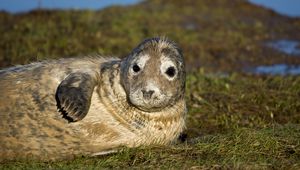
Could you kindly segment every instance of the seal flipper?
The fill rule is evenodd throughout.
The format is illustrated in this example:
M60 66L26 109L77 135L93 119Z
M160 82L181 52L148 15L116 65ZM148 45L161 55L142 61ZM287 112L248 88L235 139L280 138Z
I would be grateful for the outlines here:
M64 119L65 118L70 122L75 122L81 120L86 116L88 112L90 107L92 94L95 86L95 82L96 82L90 74L77 72L78 73L72 73L65 78L59 85L57 89L56 94L57 107L62 114Z

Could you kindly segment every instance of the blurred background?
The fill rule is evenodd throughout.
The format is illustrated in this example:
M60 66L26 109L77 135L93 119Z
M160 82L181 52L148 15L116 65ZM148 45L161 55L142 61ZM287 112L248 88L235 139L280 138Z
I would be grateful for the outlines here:
M201 68L211 72L215 72L225 74L233 72L240 72L252 74L291 74L295 75L300 74L300 51L299 47L300 33L300 1L292 0L231 0L219 0L212 2L207 0L194 2L190 0L183 2L177 0L173 1L151 0L146 1L136 0L115 0L111 1L97 0L29 0L23 1L19 0L0 1L0 20L1 24L0 29L1 36L0 45L0 68L52 58L69 57L74 57L93 54L101 54L107 56L126 56L132 48L145 38L156 36L166 36L175 41L183 48L186 60L188 64L188 71Z
M25 4L23 0L11 0L9 1L1 0L1 4L0 9L8 12L13 13L27 12L31 10L42 8L47 9L83 9L98 10L109 6L116 5L133 5L138 3L143 0L109 0L111 1L105 0L87 0L89 1L80 0L26 0ZM300 17L300 1L296 0L283 0L285 1L279 0L249 0L249 2L269 8L274 10L279 13L293 17Z
M137 4L137 3L142 0L87 0L89 1L81 0L26 0L25 4L24 1L20 0L12 0L8 1L4 0L1 0L1 5L0 10L3 10L8 12L13 13L27 12L31 10L39 9L43 8L44 9L66 9L64 10L72 9L76 9L80 10L81 9L98 10L114 5L130 5Z

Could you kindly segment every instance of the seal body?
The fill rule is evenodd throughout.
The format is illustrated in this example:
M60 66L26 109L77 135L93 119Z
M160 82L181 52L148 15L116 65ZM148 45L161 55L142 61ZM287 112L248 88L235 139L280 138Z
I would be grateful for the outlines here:
M71 58L52 61L47 61L0 70L0 160L25 158L30 158L46 160L52 159L71 158L77 155L92 155L99 154L125 146L132 147L155 144L163 145L171 143L179 136L185 125L184 120L186 109L184 98L185 76L183 57L177 46L172 42L165 39L153 38L144 41L137 47L124 59L95 57Z

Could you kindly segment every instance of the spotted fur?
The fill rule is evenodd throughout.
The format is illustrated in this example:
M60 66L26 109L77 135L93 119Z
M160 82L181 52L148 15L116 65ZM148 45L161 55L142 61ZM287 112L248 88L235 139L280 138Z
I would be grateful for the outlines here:
M185 125L184 120L186 109L184 98L185 79L184 62L180 49L171 41L159 38L153 38L144 41L139 45L124 59L95 57L73 58L42 62L0 70L0 160L23 159L31 158L44 160L72 158L77 155L94 155L113 152L122 146L131 147L155 144L163 145L171 143L179 136ZM141 72L135 75L130 74L133 65L138 60L142 61ZM166 74L166 70L169 66L176 67L176 76L169 79ZM140 60L141 56L148 56L144 61ZM136 102L134 98L140 98Z

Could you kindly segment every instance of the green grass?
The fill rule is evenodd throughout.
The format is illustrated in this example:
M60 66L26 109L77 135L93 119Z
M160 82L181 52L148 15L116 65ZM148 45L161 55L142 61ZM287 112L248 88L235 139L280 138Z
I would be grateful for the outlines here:
M131 168L140 169L172 169L193 168L200 169L209 168L250 169L300 169L300 150L299 146L300 130L300 126L289 124L283 126L279 125L275 125L271 128L257 129L243 128L237 129L225 134L206 135L195 139L194 144L180 144L175 146L143 148L125 149L119 153L110 155L102 156L95 158L79 158L69 161L45 162L35 162L29 161L5 163L1 165L1 169L86 169L109 168L127 169Z
M110 56L119 56L123 57L144 38L163 35L179 43L183 50L187 64L188 73L187 78L186 97L188 108L186 133L188 138L185 142L170 146L157 146L142 148L125 149L119 153L91 158L83 158L79 157L73 160L38 162L34 160L7 162L1 164L0 169L93 169L97 168L140 169L233 169L300 169L300 76L258 76L246 74L243 70L253 66L283 63L292 64L300 64L300 58L288 56L263 46L264 41L285 38L300 40L300 19L292 19L278 15L271 11L254 6L242 0L210 0L194 1L164 0L151 0L137 5L126 7L111 7L98 11L33 11L28 13L13 15L6 13L0 12L0 68L20 64L24 64L49 58L74 57L98 53Z
M262 128L267 127L275 123L284 124L289 123L300 124L300 103L298 99L300 96L300 77L276 77L272 76L268 77L257 77L238 74L234 74L227 76L220 76L198 72L187 76L187 98L189 111L188 118L188 125L191 126L190 133L201 134L220 132L226 132L240 127L257 128ZM195 130L191 127L199 127Z

